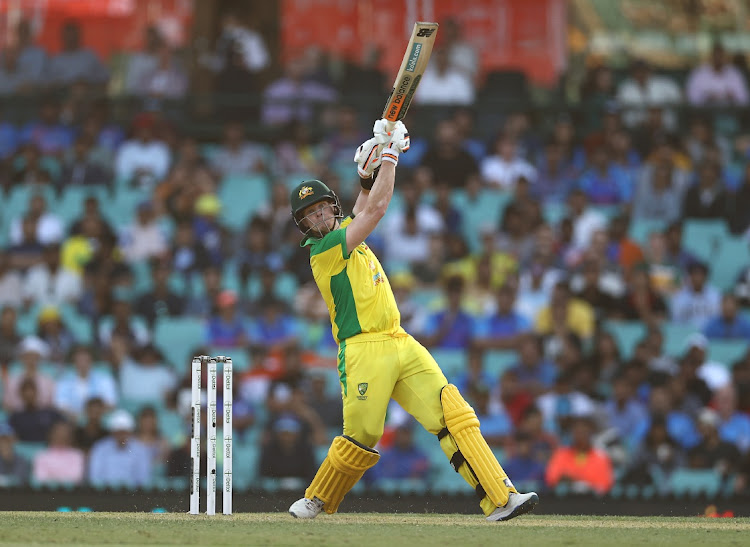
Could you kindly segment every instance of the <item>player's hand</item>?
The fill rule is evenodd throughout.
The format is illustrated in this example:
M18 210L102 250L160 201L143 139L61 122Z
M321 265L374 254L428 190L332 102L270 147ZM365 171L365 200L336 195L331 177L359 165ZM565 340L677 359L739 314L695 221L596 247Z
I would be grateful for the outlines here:
M410 146L410 138L407 130L403 122L399 121L395 123L392 129L388 131L386 119L380 119L375 122L373 129L376 140L384 146L381 156L381 161L388 161L397 165L399 154L408 150Z
M355 153L354 160L358 166L358 172L361 179L368 179L372 177L374 171L380 166L381 160L380 156L382 148L376 138L372 138L360 145Z

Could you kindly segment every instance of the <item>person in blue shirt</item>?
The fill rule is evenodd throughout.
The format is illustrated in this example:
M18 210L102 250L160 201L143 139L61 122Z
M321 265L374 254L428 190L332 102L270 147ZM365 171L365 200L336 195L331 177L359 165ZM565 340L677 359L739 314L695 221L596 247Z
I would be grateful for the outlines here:
M519 382L523 389L536 396L551 389L557 376L557 370L554 364L544 358L543 339L530 333L520 337L518 348L519 362L511 370L515 371Z
M490 390L488 386L483 384L474 384L468 393L468 398L473 406L481 424L481 430L485 439L490 446L502 446L506 438L513 433L513 425L511 420L502 407L501 403L492 402L490 398Z
M297 324L294 318L285 312L285 306L283 302L270 295L266 295L257 301L254 306L257 316L250 324L248 331L250 341L259 344L269 351L280 350L297 344L298 340Z
M510 468L513 471L505 471L512 474L513 478L516 483L521 483L533 481L536 483L535 488L543 488L544 484L545 464L535 458L532 452L532 439L527 433L518 431L515 436L513 444L512 455L508 458L504 460L504 469Z
M728 293L723 296L721 303L721 311L719 315L709 320L704 328L704 333L707 338L712 339L737 339L750 340L750 320L745 317L738 314L738 305L736 297L732 293Z
M593 205L613 205L625 202L629 199L632 193L631 181L624 171L611 163L607 151L602 145L593 151L590 163L592 167L583 173L578 183L579 188L585 193Z
M445 293L447 304L447 308L432 315L427 319L421 342L426 346L431 348L452 349L460 349L465 350L470 347L475 337L475 320L471 315L461 309L461 305L464 287L464 279L458 275L447 279L445 286Z
M414 444L413 433L413 426L410 421L399 426L396 430L394 443L392 447L381 450L380 460L377 465L370 470L368 474L374 475L373 479L427 479L429 468L429 458Z
M477 335L476 346L482 349L513 349L517 346L520 336L532 330L531 322L526 318L515 311L516 290L511 284L507 283L498 289L496 302L498 310L492 315L479 321L477 325Z
M148 448L133 436L135 428L135 421L129 413L123 410L117 410L110 416L108 424L111 435L95 443L91 451L89 462L89 480L93 486L124 486L130 488L146 487L152 481L152 459Z
M716 409L720 418L719 431L720 438L724 441L730 442L737 446L742 453L750 453L750 417L746 414L737 410L737 402L738 398L736 385L729 385L716 391L714 399L716 405Z
M237 312L237 295L233 291L225 290L218 295L216 302L218 313L210 318L207 326L206 343L212 346L219 347L240 347L244 345L247 339L245 329L245 325L243 319Z
M613 396L603 405L608 425L616 430L618 436L628 451L632 452L639 444L647 432L644 426L648 419L648 412L644 405L635 397L634 387L626 376L620 375L613 380Z

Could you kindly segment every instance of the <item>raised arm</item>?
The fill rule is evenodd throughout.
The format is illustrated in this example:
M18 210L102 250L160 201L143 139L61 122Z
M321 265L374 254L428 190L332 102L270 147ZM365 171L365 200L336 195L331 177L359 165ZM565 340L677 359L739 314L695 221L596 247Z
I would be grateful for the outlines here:
M350 252L367 238L384 216L393 194L396 164L385 160L381 167L372 189L364 201L366 202L361 212L357 213L355 203L355 216L346 229L346 239L347 251ZM361 201L363 189L357 202Z

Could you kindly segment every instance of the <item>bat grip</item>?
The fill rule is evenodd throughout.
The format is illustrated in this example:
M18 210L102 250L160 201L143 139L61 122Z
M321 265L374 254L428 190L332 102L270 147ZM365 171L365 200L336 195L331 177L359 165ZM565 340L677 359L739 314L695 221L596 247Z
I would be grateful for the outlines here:
M393 130L395 126L395 122L388 120L387 119L385 126L386 124L386 130L389 132Z

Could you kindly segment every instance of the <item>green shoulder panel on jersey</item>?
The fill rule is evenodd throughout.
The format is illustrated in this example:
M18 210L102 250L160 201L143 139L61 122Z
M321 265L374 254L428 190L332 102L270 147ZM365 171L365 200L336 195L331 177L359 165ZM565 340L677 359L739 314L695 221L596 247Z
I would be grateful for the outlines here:
M322 253L339 245L341 246L341 253L344 260L348 259L350 255L346 247L346 232L345 228L340 228L327 234L323 238L317 239L307 237L302 243L302 246L311 245L311 257Z
M338 340L341 341L362 332L358 316L353 292L350 280L348 276L347 266L342 271L331 277L330 287L335 307L335 323L338 329L337 336Z

